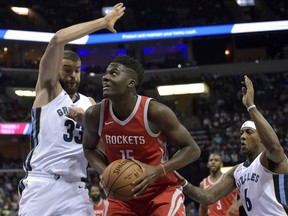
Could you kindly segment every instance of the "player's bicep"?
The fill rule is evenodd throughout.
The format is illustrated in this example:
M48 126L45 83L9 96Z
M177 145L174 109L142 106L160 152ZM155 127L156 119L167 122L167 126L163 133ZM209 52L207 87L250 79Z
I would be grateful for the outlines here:
M185 146L189 144L185 142L184 141L192 139L191 135L190 134L186 128L180 123L175 114L173 111L164 105L153 101L150 106L149 109L150 113L149 114L149 119L153 124L157 126L158 130L159 130L166 134L166 135L171 142L178 145L179 146Z
M166 133L167 135L167 136L172 143L177 144L177 146L182 147L187 146L191 143L192 143L193 138L192 137L188 130L179 122L176 122L174 126L169 128ZM187 142L188 141L190 142Z
M55 40L54 36L46 48L45 52L40 61L39 69L39 73L37 83L37 90L41 90L45 88L49 89L55 87L56 84L60 84L58 82L58 74L61 66L61 62L63 57L64 47L64 45L58 45L55 41Z
M84 128L83 147L89 149L94 149L97 147L100 137L99 139L98 131L99 119L97 115L97 105L93 105L87 109L84 114L83 121Z

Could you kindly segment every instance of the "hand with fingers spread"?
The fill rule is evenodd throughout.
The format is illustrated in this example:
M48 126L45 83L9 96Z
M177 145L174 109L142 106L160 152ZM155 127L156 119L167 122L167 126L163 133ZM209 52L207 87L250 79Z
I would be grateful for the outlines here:
M124 7L123 3L117 3L113 8L104 18L104 19L107 23L107 27L106 28L110 31L114 33L116 33L116 31L114 27L115 22L124 15L124 12L126 8Z

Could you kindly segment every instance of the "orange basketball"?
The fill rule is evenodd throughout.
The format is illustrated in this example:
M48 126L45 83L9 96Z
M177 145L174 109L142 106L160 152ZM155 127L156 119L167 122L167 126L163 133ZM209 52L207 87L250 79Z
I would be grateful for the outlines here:
M131 183L138 178L143 174L143 171L140 165L139 165L132 160L119 159L119 160L114 161L107 166L102 175L102 184L103 184L106 195L114 198L119 200L126 201L132 198L134 193L130 190L134 187Z

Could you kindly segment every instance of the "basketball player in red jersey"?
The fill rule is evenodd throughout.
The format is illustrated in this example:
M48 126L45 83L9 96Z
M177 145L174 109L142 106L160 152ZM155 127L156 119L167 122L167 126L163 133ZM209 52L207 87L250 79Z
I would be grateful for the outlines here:
M200 204L199 209L199 216L239 216L239 208L242 202L238 201L237 202L239 193L237 189L234 190L234 191L225 197L217 201L216 203L206 206ZM207 165L210 171L210 175L202 180L200 184L201 189L202 188L207 189L211 187L221 181L224 175L225 174L221 172L221 168L223 165L222 159L220 154L218 153L212 153L209 157Z
M144 174L132 184L136 185L133 190L135 198L124 202L108 197L109 205L107 215L127 216L168 215L185 215L185 208L183 202L184 196L174 171L198 159L200 155L200 149L185 127L180 124L176 116L171 109L151 98L136 94L143 80L144 70L141 64L134 59L126 55L119 55L108 66L102 80L104 100L102 102L90 107L85 113L84 118L84 126L85 130L83 140L83 145L85 154L91 166L101 175L107 166L105 159L110 163L118 159L132 159L138 161L144 170ZM180 149L169 161L166 146L168 140ZM100 139L106 155L104 158L100 152L98 146Z
M93 204L93 210L95 214L95 216L104 216L104 212L107 207L108 207L107 202L107 201L102 195L102 193L100 187L98 185L94 185L92 186L91 186L89 195L90 195L91 200Z

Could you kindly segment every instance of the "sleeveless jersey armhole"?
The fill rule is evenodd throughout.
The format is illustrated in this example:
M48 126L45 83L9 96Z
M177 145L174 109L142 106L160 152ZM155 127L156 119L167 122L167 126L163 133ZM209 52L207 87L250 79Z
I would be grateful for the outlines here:
M160 131L157 133L152 132L152 131L149 126L148 115L148 111L149 105L152 100L155 100L152 98L147 98L146 103L145 101L144 114L144 120L145 128L147 132L151 137L155 137L160 136L158 135L162 132Z
M101 101L100 112L99 124L98 129L98 133L99 137L101 137L103 125L104 117L105 103L105 99Z

